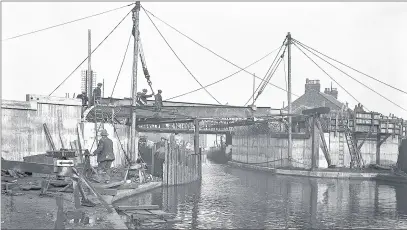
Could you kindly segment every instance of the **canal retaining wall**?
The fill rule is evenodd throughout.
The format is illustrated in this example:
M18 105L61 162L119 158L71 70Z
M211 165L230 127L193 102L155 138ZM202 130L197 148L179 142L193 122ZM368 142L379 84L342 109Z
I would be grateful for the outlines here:
M307 169L311 168L312 150L312 136L305 130L299 130L304 133L293 133L292 150L292 159L289 163L288 156L288 135L280 130L270 130L257 133L248 131L253 127L237 129L232 138L233 147L232 150L232 160L238 162L268 167L277 168L289 166ZM330 132L323 135L325 139L331 160L332 164L338 167L350 167L351 158L345 136L345 132ZM385 166L391 166L397 163L400 141L398 135L392 135L387 138L380 147L380 165ZM376 164L377 139L373 138L366 139L360 150L365 164ZM321 168L327 168L328 166L322 150L320 146L321 141L318 132L316 132L315 146L319 146L315 150L316 167ZM359 145L363 140L358 140Z
M52 97L46 97L34 95L27 95L26 101L2 100L1 106L2 118L1 140L2 144L2 156L5 160L22 161L24 157L41 154L43 154L48 150L52 150L46 138L43 123L47 124L47 126L53 139L56 149L62 148L62 142L65 148L70 148L70 142L77 139L77 125L80 121L81 117L81 110L82 108L80 99L75 99Z
M329 133L324 133L324 135L331 158L332 164L341 167L349 167L350 165L351 159L348 146L345 137L345 133L341 132L331 132ZM395 135L387 138L385 142L380 146L380 160L379 164L383 166L391 166L397 163L399 149L399 138ZM375 136L375 139L370 138L365 141L360 150L363 159L366 165L372 164L376 164L377 141ZM363 140L358 140L359 145Z

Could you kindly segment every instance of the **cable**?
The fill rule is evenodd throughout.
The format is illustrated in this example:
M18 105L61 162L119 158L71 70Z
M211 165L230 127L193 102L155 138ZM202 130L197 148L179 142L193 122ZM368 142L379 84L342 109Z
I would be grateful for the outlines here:
M377 94L391 103L404 110L405 111L407 111L406 109L397 104L393 102L389 99L384 96L371 88L358 80L348 74L342 70L335 66L329 62L320 57L320 56L309 50L305 47L304 46L302 47L308 50L308 51L312 53L316 56L322 60L335 68L346 75L359 83L372 91ZM298 44L302 46L299 42Z
M249 99L248 102L246 102L244 106L246 106L251 99L253 98L255 93L258 92L259 88L263 86L261 85L264 84L265 80L267 77L270 71L273 67L277 58L278 57L281 50L282 49L287 38L285 38L282 45L281 44L280 49L273 60L272 64L271 64L264 77L263 76L263 80L258 86L254 92Z
M122 61L118 74L116 78L116 80L114 86L112 90L110 98L111 97L112 99L114 91L117 83L125 60L128 49L132 35L132 33L130 33L130 34L126 48Z
M328 56L306 45L302 43L297 40L293 39L296 42L308 48L313 50L318 53L330 59L347 67L359 73L368 77L385 85L396 90L405 94L407 94L407 92L397 88L389 84L379 80L364 73L349 66L333 58L331 58Z
M77 19L67 22L56 25L41 29L26 33L22 34L2 40L3 41L5 41L28 35L43 31L54 28L64 25L68 24L82 20L90 18L96 16L104 14L110 12L118 10L132 5L136 3L133 3L120 7L106 11L92 15Z
M114 31L124 20L130 13L132 11L129 11L123 18L110 32L98 45L91 53L92 55L100 46ZM88 58L88 56L70 73L53 91L48 95L50 96L73 74Z
M282 59L278 59L280 60L276 63L276 65L272 70L267 78L266 83L268 83L271 78L274 74L276 70L280 64ZM266 84L263 84L261 88L258 92L255 98L254 97L254 102L256 102L256 101L261 94L265 88ZM250 101L253 97L253 95L251 95L247 102L246 102L244 106L246 106Z
M361 102L358 100L349 92L343 87L338 83L340 82L338 82L332 77L321 67L311 58L299 47L298 47L296 43L294 42L293 44L310 60L320 69L330 78L337 84L347 93L356 101L359 103ZM366 107L365 108L368 110Z
M205 86L204 87L206 88L213 85L225 80L243 71L243 69L241 70L239 70L219 80ZM278 49L278 48L270 52L261 58L252 63L244 68L245 69L246 69L259 62L269 56ZM193 90L170 98L166 99L167 101L170 100L195 92L200 90L204 88L199 88L194 90Z
M255 77L255 78L259 79L263 82L264 80L259 77L255 76L255 74L249 72L243 68L240 67L228 60L219 55L213 51L197 42L188 36L178 30L161 19L154 15L154 14L147 10L142 6L141 6L148 16L147 12L160 21L180 34L193 42L203 48L207 50L213 54L227 62L245 72ZM281 90L285 91L287 90L282 89L282 88L271 83L269 84ZM299 97L299 96L292 93L291 94L296 96Z
M160 31L151 18L144 8L145 7L142 7L145 12L147 16L154 26L158 32L161 36L172 51L174 54L184 67L195 80L214 100L219 104L221 104L207 89L203 86L191 72L182 61L178 56L165 38Z
M267 85L264 83L269 83L272 77L280 64L285 53L286 47L285 48L282 54L278 57L280 57L275 65L271 68L270 68L271 70L267 77L265 81L261 84L259 86L256 90L257 91L258 89L257 96L254 98L253 103L254 103L262 93ZM244 106L246 106L250 101L253 97L254 95L255 94L251 95L247 102L246 102ZM274 63L273 61L273 63L272 66ZM285 40L284 41L285 43ZM283 44L284 46L284 43ZM277 59L277 56L276 57Z

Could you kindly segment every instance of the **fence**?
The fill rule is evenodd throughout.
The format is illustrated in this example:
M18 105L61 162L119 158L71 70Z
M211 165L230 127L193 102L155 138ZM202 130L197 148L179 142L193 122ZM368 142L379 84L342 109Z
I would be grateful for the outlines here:
M164 141L164 146L165 160L163 166L163 185L177 185L186 184L195 181L200 180L200 176L199 173L201 161L200 158L201 154L196 154L192 151L187 149L186 146L185 141L181 141L180 143L176 143L174 135L171 135L169 141L167 140Z

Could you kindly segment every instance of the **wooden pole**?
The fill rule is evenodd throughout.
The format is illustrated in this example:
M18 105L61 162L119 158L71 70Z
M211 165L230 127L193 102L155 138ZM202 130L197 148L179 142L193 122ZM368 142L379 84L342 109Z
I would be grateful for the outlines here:
M197 154L198 158L198 177L201 178L201 156L199 150L199 121L197 118L194 122L195 127L194 140L194 153Z
M131 122L130 143L130 153L133 159L137 159L138 155L138 140L137 136L138 134L136 128L136 113L135 109L137 101L137 66L138 62L139 44L139 20L140 2L136 0L136 4L132 11L133 15L132 18L133 22L134 38L133 63L132 72L132 93L131 91L132 97L132 118Z
M312 171L315 167L315 154L316 156L315 151L316 153L315 149L316 145L315 144L316 139L315 134L316 134L315 130L316 120L316 116L315 114L312 118L312 151L311 160L312 166L311 164L311 169Z
M88 62L87 79L87 95L89 99L91 98L92 94L92 77L91 60L91 31L92 30L88 29Z
M288 114L291 114L291 68L291 36L290 32L288 32L287 37L288 65L288 88L287 92L288 102ZM291 165L292 151L292 118L290 115L288 118L288 158L290 159L288 163L290 165Z

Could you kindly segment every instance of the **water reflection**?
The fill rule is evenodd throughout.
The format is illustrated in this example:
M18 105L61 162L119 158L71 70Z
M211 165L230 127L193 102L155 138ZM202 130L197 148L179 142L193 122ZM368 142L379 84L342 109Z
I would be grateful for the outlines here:
M386 229L407 228L407 202L405 196L407 189L407 185L390 184L368 181L328 180L324 179L279 176L258 172L242 170L222 165L217 165L208 163L203 166L203 183L195 183L183 186L164 188L124 201L125 203L144 204L158 204L166 211L174 213L180 222L167 225L161 228L191 229L198 228L264 228L268 229L285 228L317 228L321 229L332 228L382 228Z

